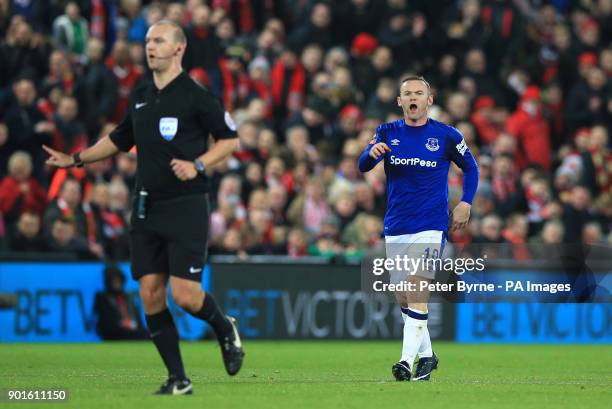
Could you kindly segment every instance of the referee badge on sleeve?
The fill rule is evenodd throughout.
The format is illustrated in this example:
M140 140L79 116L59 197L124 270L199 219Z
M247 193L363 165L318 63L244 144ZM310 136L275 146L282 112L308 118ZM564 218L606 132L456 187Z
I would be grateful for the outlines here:
M167 141L171 141L175 136L177 132L178 126L178 118L174 117L162 117L159 122L159 130L163 138Z

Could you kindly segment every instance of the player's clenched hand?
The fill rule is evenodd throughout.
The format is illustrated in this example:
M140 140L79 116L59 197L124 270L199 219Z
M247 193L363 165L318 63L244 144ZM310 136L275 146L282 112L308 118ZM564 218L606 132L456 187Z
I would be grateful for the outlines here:
M373 159L377 159L382 155L386 153L391 151L391 150L385 143L381 142L372 146L372 147L369 154Z
M177 159L173 159L170 163L173 171L177 178L181 180L181 181L185 181L193 179L197 176L197 171L193 162L184 160Z
M72 156L52 149L45 145L42 145L42 148L51 156L44 162L48 165L64 168L70 167L74 165L74 161Z
M469 220L471 208L471 205L467 203L462 201L455 207L452 213L452 231L456 230L463 229L467 224Z

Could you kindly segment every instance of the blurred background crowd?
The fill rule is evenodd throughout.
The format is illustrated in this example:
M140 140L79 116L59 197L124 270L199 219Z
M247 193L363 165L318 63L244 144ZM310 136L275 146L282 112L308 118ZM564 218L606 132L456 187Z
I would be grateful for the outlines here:
M409 0L187 0L183 2L134 0L0 0L0 247L4 251L69 253L81 259L128 259L128 227L137 151L77 169L57 170L44 166L43 143L65 152L77 152L109 132L123 117L131 89L151 77L145 62L144 39L148 26L161 19L172 19L183 26L189 39L183 66L192 78L216 94L237 122L242 145L232 158L210 173L212 210L209 253L245 256L256 254L358 256L366 249L380 245L385 205L385 177L382 164L364 176L357 170L357 160L379 124L401 118L402 112L395 102L400 78L410 74L423 75L431 84L435 100L429 116L459 128L480 165L480 183L468 229L449 234L457 243L562 243L612 244L612 156L609 137L612 123L612 0ZM452 208L461 197L461 171L453 165L448 180Z

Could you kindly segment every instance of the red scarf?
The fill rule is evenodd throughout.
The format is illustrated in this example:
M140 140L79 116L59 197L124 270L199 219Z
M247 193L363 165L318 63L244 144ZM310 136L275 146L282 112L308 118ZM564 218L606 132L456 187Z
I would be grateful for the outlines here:
M225 110L231 112L241 105L239 104L247 98L250 90L250 82L248 76L241 72L237 74L232 73L228 68L225 58L219 58L219 66L223 80L223 101Z
M108 57L106 61L106 65L113 73L117 79L118 83L119 98L116 109L110 120L115 123L121 123L127 109L128 101L129 96L132 90L143 74L142 70L138 67L131 64L125 67L121 67L115 64L112 58Z
M88 197L93 187L92 182L85 179L86 175L86 170L83 168L74 168L62 169L57 169L53 175L50 186L47 193L48 200L53 200L57 197L62 186L65 180L69 177L76 179L81 184L83 195L83 197Z
M44 114L48 121L53 121L53 117L56 111L56 108L48 99L44 98L40 98L38 101L37 106L39 110L40 111Z
M222 8L230 15L232 15L232 3L238 3L238 8L237 10L239 18L237 23L239 31L242 33L247 33L252 32L255 28L255 24L252 6L250 0L213 0L212 9Z
M101 217L104 223L104 227L103 227L106 238L107 237L114 240L118 238L124 231L126 227L124 221L118 213L103 209L101 209Z
M497 200L502 202L506 200L512 194L516 192L515 178L511 177L493 176L492 183L492 189Z
M302 65L298 63L293 67L293 72L290 78L285 78L288 69L284 63L279 60L274 65L271 72L272 88L272 99L275 107L278 107L289 100L288 96L295 94L304 95L305 91L306 72ZM289 80L288 95L283 95L284 82Z
M82 207L86 217L87 229L87 237L90 242L96 242L95 235L95 219L92 211L90 206L85 203ZM77 230L76 222L73 211L68 205L62 198L58 198L57 203L58 207L62 213L63 216L70 220L76 232Z
M121 322L121 326L126 329L135 329L136 325L134 321L130 316L127 301L125 295L122 293L117 294L116 298L120 314Z
M502 19L502 25L500 34L502 38L509 38L511 34L512 23L513 19L513 11L509 8L505 8L503 12ZM493 17L493 10L491 6L483 6L481 14L481 18L484 26L487 26L491 25Z

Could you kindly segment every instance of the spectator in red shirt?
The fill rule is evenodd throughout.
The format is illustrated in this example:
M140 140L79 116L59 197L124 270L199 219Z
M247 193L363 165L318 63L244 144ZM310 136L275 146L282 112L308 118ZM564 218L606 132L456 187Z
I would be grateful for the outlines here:
M47 201L45 192L37 180L32 177L32 160L30 155L23 151L18 151L11 155L8 164L9 175L2 179L0 183L0 212L4 213L5 222L10 227L19 217L23 212L28 211L33 212L41 216L44 212Z
M507 118L507 112L505 109L496 107L495 100L491 97L486 95L478 98L474 104L474 109L470 119L476 130L481 141L487 145L495 141L499 135L504 129L505 122Z
M541 166L546 170L550 170L551 164L550 151L551 153L550 132L550 128L542 113L540 98L540 89L535 86L529 86L522 95L521 100L517 109L508 119L506 123L506 130L517 139L518 145L517 163L521 169L530 164L537 164Z

